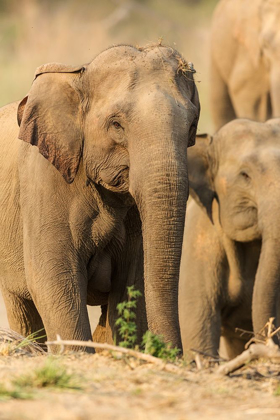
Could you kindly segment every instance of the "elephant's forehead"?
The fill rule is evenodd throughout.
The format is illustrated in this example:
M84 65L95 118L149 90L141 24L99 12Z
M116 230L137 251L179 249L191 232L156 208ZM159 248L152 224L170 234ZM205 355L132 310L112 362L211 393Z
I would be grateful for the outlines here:
M235 120L225 126L220 131L218 140L218 144L221 166L226 167L230 165L235 168L239 168L239 166L246 165L253 166L258 169L261 173L272 170L279 167L280 159L280 129L279 120L275 120L274 124L272 119L267 123L256 122L247 120Z
M175 74L183 63L187 64L180 55L179 53L171 48L161 46L157 46L144 48L138 48L123 45L110 48L104 51L96 57L90 65L94 67L99 67L105 71L121 71L126 72L131 70L145 73L157 71L162 72L167 72Z
M243 119L237 119L227 124L218 131L217 138L220 149L230 153L234 150L238 150L241 155L251 150L261 149L266 148L270 145L280 147L280 128L279 119L275 119L275 124L272 119L266 123L259 122Z

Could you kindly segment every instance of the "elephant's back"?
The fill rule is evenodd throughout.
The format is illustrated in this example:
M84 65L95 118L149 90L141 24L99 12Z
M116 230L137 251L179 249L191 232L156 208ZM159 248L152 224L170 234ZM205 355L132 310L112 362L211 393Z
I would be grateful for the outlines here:
M244 20L250 20L258 11L260 7L264 0L253 0L250 3L250 7L248 7L248 3L243 0L220 0L217 5L214 11L213 16L213 21L214 25L219 24L232 22L233 23L244 22Z
M0 208L2 211L2 206L7 204L8 195L11 196L18 190L18 180L17 161L20 142L18 139L19 128L17 122L17 109L18 103L16 102L0 108Z
M0 278L2 273L7 271L9 266L18 271L22 265L21 256L22 228L20 218L19 191L19 181L17 164L18 156L18 150L20 143L18 136L19 128L17 122L17 113L18 101L0 109Z
M4 167L10 167L13 163L16 158L18 151L19 142L18 138L19 128L17 121L17 110L19 102L15 102L0 108L0 161L1 169Z
M0 108L0 120L1 126L0 124L1 142L4 137L6 132L8 134L12 132L17 136L17 134L19 131L19 127L17 121L17 114L18 106L20 102L18 101L6 105Z

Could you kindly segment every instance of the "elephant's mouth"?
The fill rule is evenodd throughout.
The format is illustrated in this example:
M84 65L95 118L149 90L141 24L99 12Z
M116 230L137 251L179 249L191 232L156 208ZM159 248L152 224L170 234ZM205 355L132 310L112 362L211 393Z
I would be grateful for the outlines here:
M258 210L257 206L253 203L248 203L248 205L244 205L244 203L238 203L232 208L227 207L227 208L222 210L221 224L222 224L224 230L231 239L242 242L248 242L262 238L261 237L261 233L259 228L258 217ZM226 217L222 216L226 213Z
M129 169L127 166L123 166L116 171L116 168L106 168L106 170L102 170L100 173L100 180L99 182L102 186L111 191L119 193L128 193L129 189Z

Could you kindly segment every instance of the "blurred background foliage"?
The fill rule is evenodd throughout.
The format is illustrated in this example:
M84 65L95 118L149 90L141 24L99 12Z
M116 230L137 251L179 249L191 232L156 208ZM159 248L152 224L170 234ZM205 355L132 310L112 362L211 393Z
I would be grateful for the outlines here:
M139 45L143 45L163 39L163 43L174 47L179 50L188 61L192 61L197 72L196 77L201 100L202 110L199 131L211 131L212 127L209 111L209 36L212 12L218 0L20 0L0 0L0 41L1 45L0 54L0 106L24 97L28 91L31 84L36 67L47 62L61 62L67 64L82 64L91 61L94 56L110 45L124 43Z

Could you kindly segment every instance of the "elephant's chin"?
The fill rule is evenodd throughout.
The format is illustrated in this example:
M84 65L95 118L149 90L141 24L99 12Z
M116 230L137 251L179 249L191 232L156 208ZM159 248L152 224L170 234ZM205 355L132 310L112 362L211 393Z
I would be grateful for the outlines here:
M100 179L98 183L104 187L105 188L113 192L118 193L128 193L129 191L129 169L130 168L126 167L116 173L112 174L108 174L108 172L106 171L101 171L100 174Z
M258 228L258 226L250 226L250 227L243 229L237 229L229 234L230 239L231 239L238 242L251 242L257 240L261 240L261 233Z
M226 220L221 219L221 224L225 232L229 238L235 241L242 242L249 242L261 239L262 235L258 225L257 209L247 209L247 212L241 212L235 213L230 219L226 214Z

